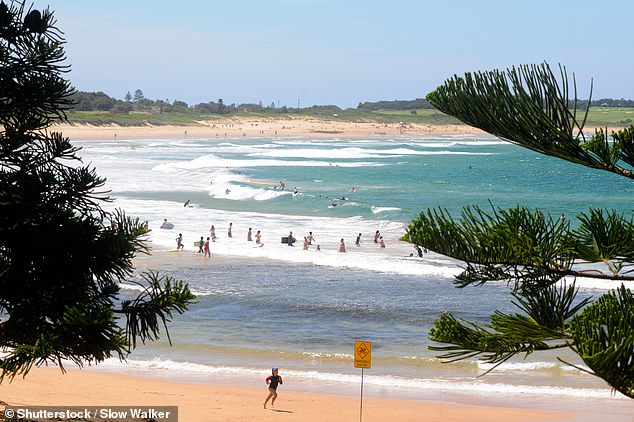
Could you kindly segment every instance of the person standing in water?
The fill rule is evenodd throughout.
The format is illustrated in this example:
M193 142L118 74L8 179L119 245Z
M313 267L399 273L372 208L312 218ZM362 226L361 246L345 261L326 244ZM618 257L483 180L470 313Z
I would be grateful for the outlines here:
M175 239L177 243L177 250L182 250L184 249L184 245L182 241L183 241L182 234L182 233Z
M276 391L278 387L278 385L282 385L283 383L282 377L278 375L278 368L273 367L271 376L267 377L265 381L268 386L269 394L264 403L264 409L266 409L266 406L269 400L271 400L271 406L274 406L274 403L278 395Z
M204 243L203 247L204 253L203 257L207 257L211 258L210 241L210 237L207 237L207 239Z
M229 223L228 230L228 232L227 233L229 238L232 238L232 223Z

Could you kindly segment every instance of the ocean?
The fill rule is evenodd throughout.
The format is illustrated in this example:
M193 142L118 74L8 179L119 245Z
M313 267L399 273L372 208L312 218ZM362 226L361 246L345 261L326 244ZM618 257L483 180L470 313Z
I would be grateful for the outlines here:
M361 370L352 366L355 340L372 341L372 368L363 370L364 394L381 397L447 401L484 400L489 404L521 406L601 409L607 406L613 420L628 420L633 408L629 399L613 394L603 381L558 361L557 357L582 366L582 362L568 350L519 357L482 376L491 367L473 360L442 364L429 348L428 332L442 311L449 311L459 318L485 323L493 311L515 312L507 286L501 282L457 290L451 281L460 271L460 262L429 252L418 258L412 245L400 241L408 224L427 208L443 207L457 216L465 205L508 207L523 205L557 217L563 214L575 225L575 215L591 207L614 209L631 216L634 187L630 180L544 156L485 135L460 134L358 139L315 139L310 137L214 138L194 137L73 141L85 163L90 163L106 181L114 201L105 205L105 209L122 208L128 215L149 222L151 246L156 250L174 251L178 234L183 234L185 249L181 252L163 252L152 268L187 281L198 299L189 311L169 324L172 347L163 339L136 348L125 363L111 358L97 368L212 384L230 384L239 379L251 386L262 388L272 366L279 367L287 389L352 395L359 394ZM578 280L581 297L601 295L614 285L606 281ZM194 242L208 237L213 224L218 239L211 243L212 258L205 263ZM247 229L261 232L263 247L247 240ZM292 248L281 242L291 231L297 240ZM378 230L387 247L381 248L372 239ZM311 231L315 239L305 251L303 240ZM134 284L122 282L125 294L134 294ZM171 230L159 228L165 219L174 225ZM348 252L337 252L342 238ZM228 223L232 223L232 237L227 236ZM360 233L360 246L354 243Z

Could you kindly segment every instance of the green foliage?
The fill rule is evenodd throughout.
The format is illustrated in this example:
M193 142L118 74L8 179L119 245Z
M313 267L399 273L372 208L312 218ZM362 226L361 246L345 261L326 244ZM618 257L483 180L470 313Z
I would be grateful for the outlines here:
M376 101L378 102L363 102L358 104L357 109L365 111L394 110L407 110L428 109L432 108L430 104L426 99L418 98L412 100Z
M0 99L0 189L0 347L0 380L20 374L24 375L35 365L51 362L61 366L64 359L80 365L89 362L100 362L114 354L124 359L138 339L154 339L158 334L156 321L168 322L173 312L182 313L194 299L186 285L153 276L142 298L118 310L119 283L133 272L132 260L137 253L147 253L145 238L147 232L138 219L131 219L121 211L105 212L100 205L109 199L103 187L105 181L92 168L82 165L76 149L61 133L47 131L47 127L53 122L65 119L65 110L69 107L73 90L62 74L69 69L61 64L64 59L63 44L50 12L26 11L22 2L0 3ZM121 326L118 314L128 318L126 326Z
M570 329L575 343L572 347L594 373L604 379L615 389L629 397L634 398L634 297L629 289L622 287L602 296L576 316L570 325Z
M493 280L511 282L515 283L515 288L520 291L539 289L552 285L567 273L571 263L572 253L570 246L569 223L539 214L522 207L506 210L498 209L488 213L476 206L464 208L461 221L454 220L445 209L431 209L420 214L419 218L411 223L403 239L465 262L467 266L462 273L456 277L455 283L461 287Z
M541 65L527 65L501 72L497 70L486 72L468 73L463 77L456 76L428 94L427 98L434 107L463 121L508 141L541 153L593 168L605 170L634 178L634 171L615 164L620 160L633 167L634 162L620 152L622 147L616 144L612 148L602 131L587 143L583 130L588 111L578 117L576 94L572 102L574 107L570 109L568 78L564 68L560 67L561 84L546 63ZM624 148L633 148L630 144Z
M464 262L464 271L455 278L459 287L496 280L506 281L511 286L515 305L522 313L508 316L496 310L485 327L469 322L460 322L449 314L443 314L430 332L431 339L447 345L430 347L445 353L440 358L452 360L478 356L486 362L498 364L518 354L566 347L577 353L594 374L628 397L634 397L634 299L631 292L622 286L596 299L576 300L577 288L560 283L563 278L581 276L615 281L634 280L634 228L632 220L617 212L592 209L578 215L577 228L571 228L570 222L552 218L519 206L508 210L494 209L490 214L476 207L465 207L458 222L444 209L424 211L409 227L404 239ZM559 81L546 64L513 68L506 71L480 72L450 79L427 96L433 106L465 122L518 145L572 162L634 179L634 126L612 133L611 140L602 129L587 141L583 132L587 112L579 115L577 98L569 99L568 77L561 66ZM587 263L603 263L606 269L589 268Z

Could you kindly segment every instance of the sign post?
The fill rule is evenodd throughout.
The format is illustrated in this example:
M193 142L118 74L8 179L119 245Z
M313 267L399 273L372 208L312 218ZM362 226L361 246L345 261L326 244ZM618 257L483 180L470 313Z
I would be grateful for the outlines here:
M363 381L364 369L371 368L371 355L372 343L368 341L355 341L354 350L354 368L361 368L362 371L361 376L361 386L360 409L360 421L362 421L363 403Z

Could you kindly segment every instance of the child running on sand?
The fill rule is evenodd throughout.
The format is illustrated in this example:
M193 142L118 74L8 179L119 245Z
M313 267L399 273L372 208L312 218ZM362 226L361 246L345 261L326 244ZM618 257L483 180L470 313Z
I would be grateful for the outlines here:
M278 368L273 367L271 376L267 377L265 381L268 386L269 394L264 403L264 410L270 398L271 400L271 406L274 406L274 403L277 397L277 392L276 392L278 385L284 384L283 383L282 377L278 375Z

